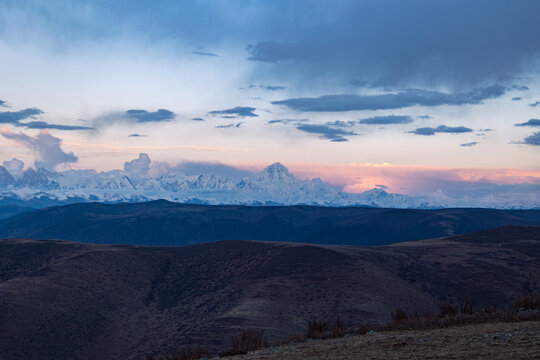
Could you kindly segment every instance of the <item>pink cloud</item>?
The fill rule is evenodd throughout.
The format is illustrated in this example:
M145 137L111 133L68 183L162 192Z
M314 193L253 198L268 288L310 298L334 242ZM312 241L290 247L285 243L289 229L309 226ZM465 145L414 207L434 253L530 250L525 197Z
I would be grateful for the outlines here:
M414 195L427 193L442 189L446 192L456 192L471 187L476 187L484 185L503 185L521 183L540 184L540 170L531 170L507 168L454 168L419 166L406 166L384 163L380 164L290 164L289 169L299 178L307 178L320 177L323 181L343 185L346 191L355 192L360 192L371 189L379 185L387 186L389 191Z

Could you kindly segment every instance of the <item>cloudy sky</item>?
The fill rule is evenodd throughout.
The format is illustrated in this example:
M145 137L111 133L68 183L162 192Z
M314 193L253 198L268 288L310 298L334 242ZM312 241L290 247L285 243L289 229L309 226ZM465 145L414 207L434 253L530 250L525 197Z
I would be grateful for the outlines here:
M145 151L155 162L205 162L226 164L253 171L279 160L300 178L317 176L358 192L381 184L395 192L410 193L490 185L540 184L540 2L535 0L367 1L46 1L2 0L0 10L0 160L20 159L28 166L43 166L57 169L114 169Z

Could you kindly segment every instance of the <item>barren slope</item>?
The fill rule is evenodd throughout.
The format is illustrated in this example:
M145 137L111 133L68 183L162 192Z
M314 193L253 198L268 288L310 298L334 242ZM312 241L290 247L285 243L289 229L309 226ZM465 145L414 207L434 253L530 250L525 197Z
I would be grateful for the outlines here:
M0 240L0 345L5 359L33 358L48 359L122 359L139 358L148 352L164 352L188 343L204 345L215 351L227 348L230 337L244 327L264 328L271 340L281 339L296 331L302 331L310 318L317 317L331 319L338 315L352 324L387 320L390 312L398 306L412 312L434 311L442 300L462 301L466 296L478 305L505 303L526 290L540 291L540 227L508 227L465 236L379 247L361 247L239 241L231 241L171 248L81 244L61 241Z

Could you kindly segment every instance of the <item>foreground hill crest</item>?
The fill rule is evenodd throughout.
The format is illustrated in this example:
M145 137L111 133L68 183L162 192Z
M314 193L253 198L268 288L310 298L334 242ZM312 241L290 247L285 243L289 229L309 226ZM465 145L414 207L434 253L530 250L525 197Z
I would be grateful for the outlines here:
M383 323L389 320L390 312L399 307L407 313L436 313L441 302L462 303L466 297L477 307L508 303L524 292L538 292L540 227L504 227L478 233L381 247L362 247L244 241L228 241L182 247L157 247L85 244L50 240L0 240L0 346L2 359L108 359L112 360L141 359L148 353L167 353L188 344L201 345L214 353L229 349L231 338L244 328L265 329L269 342L278 342L304 330L307 323L315 314L322 319L334 320L337 315L349 324Z

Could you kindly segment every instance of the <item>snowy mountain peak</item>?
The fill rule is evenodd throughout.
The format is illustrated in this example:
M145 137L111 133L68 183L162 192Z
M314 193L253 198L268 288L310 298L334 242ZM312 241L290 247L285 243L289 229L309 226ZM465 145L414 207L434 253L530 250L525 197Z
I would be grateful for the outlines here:
M58 188L58 183L49 179L50 175L51 176L55 174L51 172L42 168L35 169L29 168L25 170L21 178L16 181L15 186L18 187L22 187L38 189L42 190L46 190Z
M2 187L6 187L13 184L15 181L13 177L7 170L4 166L0 166L0 186Z
M420 196L411 196L388 192L382 188L376 188L360 193L351 193L343 191L341 186L330 184L318 178L312 179L296 179L283 164L277 162L268 166L258 173L243 172L242 178L228 176L221 172L196 174L185 175L176 167L165 167L161 174L153 176L149 172L151 161L148 155L142 153L138 158L126 163L124 169L99 172L92 170L70 170L58 172L52 172L42 168L35 169L29 168L15 178L5 167L0 166L0 201L9 199L26 200L45 198L61 202L72 199L81 199L106 202L143 201L161 199L179 202L213 204L235 204L250 205L273 204L289 205L296 204L334 206L356 206L360 205L401 208L426 208L452 206L483 206L502 208L536 208L540 202L540 196L534 196L528 199L509 203L494 196L473 199L466 197L457 199L446 196L442 191Z
M268 180L278 181L291 180L295 180L294 176L292 175L284 165L278 162L275 162L264 169L261 174Z

